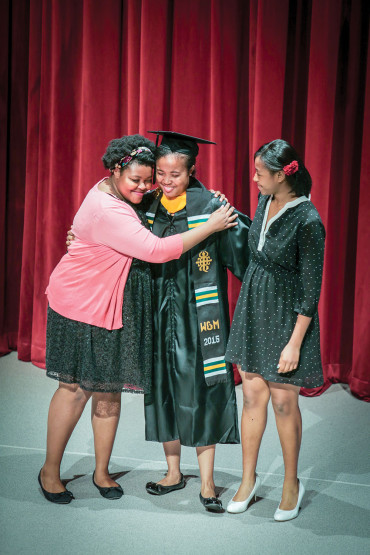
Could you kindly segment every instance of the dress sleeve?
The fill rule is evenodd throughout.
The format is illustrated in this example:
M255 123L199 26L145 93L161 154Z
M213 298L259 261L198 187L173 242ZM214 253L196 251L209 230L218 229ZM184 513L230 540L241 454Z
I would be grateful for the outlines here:
M315 218L306 222L298 228L298 264L300 284L300 291L299 298L296 303L295 310L298 313L308 317L313 317L317 309L320 295L322 279L324 255L325 231L323 224L319 218Z
M165 238L158 238L146 228L142 224L132 208L124 205L121 206L117 205L104 210L101 216L93 227L93 240L98 244L103 244L127 256L137 258L148 262L161 263L181 257L183 248L183 242L179 234Z
M249 262L248 234L251 223L251 219L247 216L237 211L235 211L238 215L238 225L228 229L220 233L219 248L221 263L226 267L241 281L242 281Z

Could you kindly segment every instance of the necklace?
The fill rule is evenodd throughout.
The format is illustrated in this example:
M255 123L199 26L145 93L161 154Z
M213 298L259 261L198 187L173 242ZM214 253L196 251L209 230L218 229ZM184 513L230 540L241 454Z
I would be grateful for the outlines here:
M119 193L115 184L112 179L113 178L108 178L107 183L109 190L109 194L110 194L119 200L124 201L125 201L124 197Z

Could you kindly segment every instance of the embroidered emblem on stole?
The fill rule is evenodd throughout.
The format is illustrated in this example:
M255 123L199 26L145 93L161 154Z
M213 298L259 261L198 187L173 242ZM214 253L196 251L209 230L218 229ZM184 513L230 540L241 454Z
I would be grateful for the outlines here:
M204 250L199 253L198 259L197 257L196 263L199 269L199 271L208 272L210 266L212 262L212 259L207 251Z

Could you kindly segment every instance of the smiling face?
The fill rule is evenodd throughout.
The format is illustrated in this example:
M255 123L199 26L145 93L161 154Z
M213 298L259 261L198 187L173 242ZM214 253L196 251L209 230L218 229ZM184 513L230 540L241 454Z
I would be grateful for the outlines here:
M152 166L145 166L134 162L125 168L122 172L115 170L113 178L118 191L125 199L135 204L141 203L144 193L151 189L152 183Z
M157 183L167 199L174 199L186 191L189 184L189 178L195 166L192 166L189 171L186 164L186 157L181 155L169 154L160 158L156 162L156 177Z
M281 175L282 172L271 173L267 168L259 156L257 156L255 160L255 172L253 180L256 183L259 190L263 195L273 195L278 193L285 178Z

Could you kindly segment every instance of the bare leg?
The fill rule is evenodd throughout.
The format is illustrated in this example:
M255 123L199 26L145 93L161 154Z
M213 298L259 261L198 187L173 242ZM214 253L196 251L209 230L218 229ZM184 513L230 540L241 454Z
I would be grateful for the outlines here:
M260 446L263 434L265 430L267 419L267 407L270 396L269 384L259 374L247 373L239 369L243 386L243 409L241 421L241 433L243 460L243 472L242 481L236 494L233 498L234 501L241 502L247 499L251 492L255 484L255 473Z
M276 422L283 454L285 470L285 475L281 502L279 508L283 510L293 510L297 503L299 488L297 474L298 461L301 441L302 429L302 424L301 415L298 403L299 393L299 387L286 384L279 384L270 382L270 386L272 403L275 413Z
M211 445L207 446L199 447L196 448L200 472L201 478L201 492L202 496L206 498L211 497L215 497L215 487L213 475L214 469L215 445Z
M91 417L94 436L94 440L96 464L94 480L101 487L115 487L119 485L110 478L108 468L120 415L121 401L121 393L98 393L94 392L92 399L92 410Z
M59 387L56 391L50 403L48 419L46 460L41 472L41 478L43 486L49 493L57 493L66 490L60 479L60 466L66 445L92 393L83 390L76 384L67 384L60 382Z
M173 440L175 441L164 442L163 445L164 450L168 467L167 476L157 483L166 486L174 485L180 482L181 478L180 465L181 449L181 445L179 440Z

